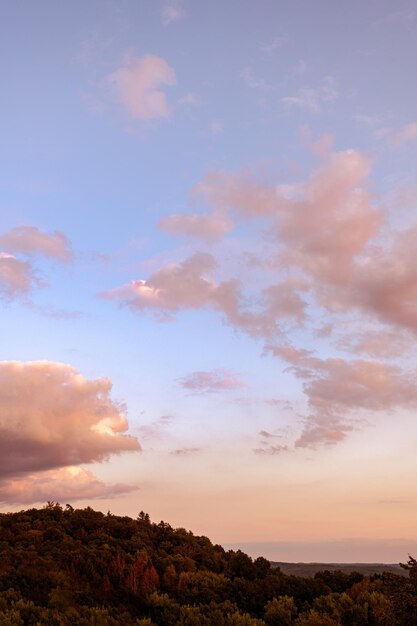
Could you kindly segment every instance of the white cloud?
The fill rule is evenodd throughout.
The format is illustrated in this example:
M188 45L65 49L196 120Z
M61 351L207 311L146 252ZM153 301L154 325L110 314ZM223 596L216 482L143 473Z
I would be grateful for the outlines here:
M318 87L303 87L299 89L295 95L281 97L281 102L288 107L296 107L307 110L313 113L318 113L326 106L330 106L334 104L338 98L337 80L331 76L325 76Z

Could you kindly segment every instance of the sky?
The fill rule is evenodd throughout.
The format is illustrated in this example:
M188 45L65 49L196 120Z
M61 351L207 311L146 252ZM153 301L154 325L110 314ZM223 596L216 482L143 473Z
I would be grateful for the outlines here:
M1 0L0 287L0 511L18 510L55 501L135 517L143 509L152 517L206 536L215 542L281 561L398 562L417 552L417 391L415 342L417 324L417 97L415 82L417 7L412 1L254 0L81 0Z

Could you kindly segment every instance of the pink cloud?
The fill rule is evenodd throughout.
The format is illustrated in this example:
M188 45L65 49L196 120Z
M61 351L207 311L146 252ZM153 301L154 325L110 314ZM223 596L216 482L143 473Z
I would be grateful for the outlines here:
M10 477L45 470L105 460L111 455L140 449L137 439L126 434L128 426L124 406L116 404L110 397L111 380L103 378L89 381L70 365L47 361L24 362L3 360L0 364L0 396L2 400L0 406L0 477Z
M107 82L116 88L120 100L133 118L147 120L162 117L169 117L170 111L165 92L159 89L163 86L172 86L176 84L176 77L174 71L163 58L152 55L146 55L140 58L130 58L125 65L107 77Z
M222 369L217 369L210 371L196 371L180 379L181 386L186 389L198 393L207 393L231 391L245 387L244 383L241 382L236 374L228 370Z
M236 211L242 216L247 218L259 216L270 216L275 214L283 204L283 199L281 195L273 185L257 182L249 172L231 173L223 171L216 171L209 174L201 181L193 187L192 194L195 201L200 200L217 211Z
M385 322L415 331L417 330L417 260L415 252L415 244L417 233L417 224L401 232L392 234L390 244L370 250L370 254L359 262L354 269L351 280L347 284L342 286L341 293L344 300L344 306L353 306L358 307Z
M164 415L153 421L151 423L145 424L139 427L138 431L140 434L142 440L155 440L162 439L166 434L167 430L175 419L172 415Z
M327 156L331 151L334 139L332 134L325 134L315 141L311 143L310 148L314 155L321 158Z
M275 185L256 182L248 173L232 174L220 172L209 175L194 188L194 196L208 204L214 212L207 216L170 216L161 223L168 230L203 236L215 237L222 229L212 231L203 220L231 214L241 219L261 217L269 221L269 237L276 245L276 259L269 259L269 264L280 277L275 283L262 288L247 301L245 294L245 284L236 279L218 283L213 276L218 265L213 256L198 252L182 263L168 265L153 273L147 280L140 279L104 294L136 310L152 309L166 319L182 309L211 309L220 312L228 323L256 337L269 338L281 331L280 323L288 319L303 325L307 320L303 292L310 292L314 304L334 311L355 308L380 317L382 321L414 324L417 318L407 302L401 312L404 279L408 299L410 295L409 287L414 279L413 259L407 257L407 235L411 242L411 234L404 234L399 245L381 262L380 250L371 244L380 234L384 218L382 211L374 205L369 189L370 160L360 152L349 150L329 155L321 166L306 181L290 185ZM404 276L400 275L398 261L404 257ZM407 306L410 320L405 319ZM392 275L391 283L385 279ZM395 253L397 262L392 262Z
M34 271L30 263L20 260L8 253L0 252L0 295L9 299L20 298L24 298L28 296L34 286L39 287L44 284L35 276Z
M299 437L295 442L295 446L299 448L315 448L321 445L334 445L344 440L349 432L353 430L353 425L336 418L330 419L321 419L317 416L311 416Z
M123 483L110 484L102 482L90 471L80 467L66 467L27 475L23 477L13 478L0 481L0 503L15 504L29 504L39 502L53 501L64 503L87 499L106 498L112 498L138 489Z
M120 300L122 304L135 309L161 309L171 313L183 309L199 309L213 304L217 287L213 281L207 275L216 267L217 263L212 255L205 253L196 253L181 264L170 264L152 274L148 280L135 280L125 287L118 288L103 294L103 297Z
M305 311L306 303L301 297L299 291L306 291L308 287L307 283L297 279L288 278L279 283L271 285L262 291L266 304L264 312L266 317L274 320L286 318L292 318L301 323L305 318Z
M298 198L289 200L286 209L277 215L277 242L281 249L280 256L281 262L298 271L302 271L309 282L319 306L324 306L333 311L359 310L380 322L416 331L417 327L417 264L415 252L417 225L414 224L402 231L386 231L382 239L381 227L384 223L384 214L372 204L372 197L367 188L370 164L367 158L354 150L332 155L320 170L315 172L307 182L298 186L297 191Z
M201 200L217 212L231 213L240 218L246 219L260 217L272 220L271 226L276 235L281 264L292 266L315 277L327 278L326 282L334 282L351 267L353 258L362 252L370 240L376 236L383 221L383 215L372 204L372 198L367 188L370 169L370 160L358 151L348 150L344 152L330 154L322 166L305 182L289 185L275 185L256 182L247 171L236 174L217 172L210 174L193 188L194 197Z
M334 135L327 133L320 136L316 139L313 138L313 134L308 126L300 126L300 135L305 145L310 152L314 155L319 158L324 158L329 156L331 152L333 146L334 140Z
M233 173L217 172L210 174L194 187L193 196L213 212L207 216L224 215L234 220L252 220L256 226L260 217L267 226L268 245L263 266L276 274L273 283L255 285L241 272L242 278L220 281L216 278L220 266L211 254L197 253L180 263L166 265L149 276L108 292L105 296L137 311L151 310L161 315L172 316L181 311L206 309L217 312L232 326L274 345L281 340L282 346L273 348L274 353L290 363L293 372L302 382L311 413L295 446L311 446L342 441L359 423L359 415L369 412L394 411L399 408L414 409L417 405L417 395L412 375L400 368L373 360L317 359L308 350L292 348L284 338L290 323L314 328L325 308L326 323L315 334L328 342L339 329L338 321L349 324L355 315L356 338L339 339L338 348L378 358L400 356L405 349L411 332L417 332L417 256L415 252L417 223L399 231L392 229L384 211L372 193L371 160L359 151L347 150L325 155L319 167L303 180L289 185L259 182L248 172ZM179 226L171 221L172 231L186 228L181 216L171 216L180 218ZM197 379L194 388L206 389L205 382Z
M406 353L412 349L412 339L407 332L403 332L399 329L385 329L361 331L354 332L350 335L345 335L338 341L337 345L344 350L356 354L367 354L372 357L383 358L393 358L398 357Z
M405 371L395 365L390 365L372 360L356 360L348 361L338 358L320 359L313 356L307 350L297 350L289 346L270 348L273 353L290 363L295 374L304 381L303 390L307 397L311 413L306 421L304 431L295 443L296 447L314 446L322 443L329 444L336 443L344 439L347 432L353 430L363 412L381 412L394 411L399 408L406 409L415 409L417 405L417 386L414 379L414 373Z
M73 256L70 246L70 242L64 233L58 231L48 234L33 226L23 225L12 229L0 237L0 249L13 254L18 253L27 256L32 256L37 254L65 262L72 260Z
M178 214L165 217L160 220L158 225L160 229L168 233L176 235L183 235L209 242L213 242L221 238L233 229L233 222L226 214L217 212L209 215L191 214Z
M381 214L372 206L370 193L361 186L368 178L370 166L369 160L358 152L351 150L339 153L332 154L323 166L313 174L308 181L299 185L297 191L299 197L288 202L285 211L280 214L278 222L277 237L284 243L283 260L298 267L309 274L325 279L329 282L337 281L342 275L345 277L354 257L363 251L369 240L377 234L382 220Z
M354 274L356 258L364 252L371 239L377 235L383 219L381 212L372 206L370 194L366 188L371 162L359 152L350 150L330 155L319 169L306 181L290 186L263 184L256 182L247 173L231 174L219 172L210 175L194 187L194 195L208 204L214 212L211 216L170 216L161 223L167 229L201 235L205 228L207 237L215 235L203 220L230 212L243 219L262 217L271 220L270 235L275 234L277 249L276 269L293 268L294 274L262 289L252 298L253 306L243 305L245 285L238 279L217 283L213 275L217 265L213 256L203 253L196 253L181 264L168 265L155 272L148 279L133 280L131 284L106 293L105 297L114 299L136 310L152 309L167 318L183 309L210 309L219 311L231 325L240 328L253 336L268 338L280 331L279 323L287 318L304 324L306 303L301 293L312 290L320 306L333 306L335 301L342 307L343 292L350 283L348 278Z
M45 286L46 282L39 279L31 262L18 258L16 254L28 257L39 255L63 262L69 262L73 257L69 241L63 233L56 231L51 234L46 233L35 227L23 225L12 229L0 236L0 296L11 299L20 298L30 304L29 295L34 288L40 288Z
M411 141L417 141L417 122L412 122L405 125L399 130L393 133L391 136L393 143L397 145L402 145Z
M260 293L255 311L248 310L243 307L242 286L239 280L231 280L217 283L212 275L218 264L213 256L207 253L198 252L179 264L170 264L153 273L147 280L134 280L128 285L108 291L100 296L109 299L115 299L123 306L127 306L137 311L152 310L158 313L160 320L172 319L172 315L182 310L191 310L210 309L221 313L227 322L255 337L272 337L278 330L278 320L292 318L298 321L303 320L305 304L296 291L305 288L302 281L289 279L268 287Z
M257 448L253 450L254 453L258 455L276 455L280 454L289 450L288 446L284 445L270 445L263 448Z
M200 452L202 448L194 447L183 447L185 448L181 448L173 450L171 454L182 457L196 454Z

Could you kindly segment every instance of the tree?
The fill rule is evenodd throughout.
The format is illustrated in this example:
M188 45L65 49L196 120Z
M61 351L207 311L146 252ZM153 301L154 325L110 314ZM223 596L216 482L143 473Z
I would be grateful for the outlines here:
M265 607L264 620L268 626L291 626L293 622L293 619L297 612L297 610L293 598L286 595L275 598L267 603Z
M417 582L417 560L410 555L409 556L407 563L402 563L398 564L404 569L408 571L409 571L409 575L410 579Z

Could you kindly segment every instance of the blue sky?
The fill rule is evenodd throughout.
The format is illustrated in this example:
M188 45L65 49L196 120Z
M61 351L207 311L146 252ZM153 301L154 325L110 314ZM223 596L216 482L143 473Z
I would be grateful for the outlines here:
M376 539L381 542L381 562L405 545L415 545L416 493L414 489L417 393L413 344L417 327L417 265L414 261L417 127L414 76L416 8L409 2L273 2L109 1L24 3L5 1L0 4L2 76L0 170L0 295L1 299L0 426L6 448L17 452L0 470L0 500L4 510L55 498L135 516L140 509L223 543L239 543L277 558L276 545L293 558L294 541L301 544L298 560L316 559L347 560L355 546L374 561Z

